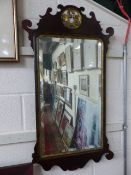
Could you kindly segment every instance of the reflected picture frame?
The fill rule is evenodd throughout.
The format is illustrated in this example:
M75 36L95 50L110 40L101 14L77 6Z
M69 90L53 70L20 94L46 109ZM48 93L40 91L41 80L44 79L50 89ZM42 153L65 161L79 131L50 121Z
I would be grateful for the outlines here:
M59 127L62 117L64 109L64 102L61 100L60 99L57 106L56 119L56 123L58 127Z
M67 110L64 110L60 124L59 129L61 135L63 136L64 131L67 124L68 122L70 125L72 117L68 112Z
M72 89L68 87L64 87L64 97L65 103L68 107L72 109Z
M83 56L83 69L97 69L97 60L98 62L97 58L98 60L97 54L98 50L97 43L94 43L95 40L91 39L93 40L89 40L91 41L89 42L85 40L83 41L82 46L83 52L82 50Z
M99 149L103 144L102 133L101 124L99 121L99 113L102 113L98 110L98 106L100 106L92 101L90 101L86 98L84 98L79 96L77 97L76 106L77 106L76 111L77 115L76 116L76 124L74 133L73 138L73 143L77 148L78 149ZM88 117L88 122L85 126L85 121L87 120ZM89 110L87 110L88 108ZM90 112L88 111L90 110ZM79 129L79 133L78 131Z
M68 75L67 71L61 71L61 84L66 85L67 87L68 83Z
M90 96L90 76L88 75L80 75L79 78L79 84L80 94L81 94L88 97Z
M72 45L73 49L72 47L73 55L73 71L78 71L82 70L82 64L83 56L82 47L82 43L81 39L77 39L76 41L75 39L73 46Z
M60 67L61 65L61 67L66 65L66 57L64 52L62 52L59 57Z
M66 66L67 72L72 72L72 65L73 57L72 46L70 45L68 45L65 50L66 60Z
M19 57L18 52L19 54L18 47L18 35L17 18L17 0L9 0L7 1L5 0L0 2L0 6L2 7L1 12L1 19L4 15L4 21L2 18L0 21L1 21L0 25L2 29L0 33L0 37L6 36L5 37L6 38L2 38L0 45L0 62L19 62ZM8 16L4 14L7 12L8 12ZM5 34L6 31L6 35Z
M56 94L56 85L54 83L54 93L56 96L53 100L53 106L52 113L52 117L55 121L56 118L56 116L58 105L59 99Z
M70 148L69 148L72 142L74 131L74 127L72 127L68 122L67 124L64 131L62 139L66 148L66 149L68 152ZM72 148L71 149L72 151Z

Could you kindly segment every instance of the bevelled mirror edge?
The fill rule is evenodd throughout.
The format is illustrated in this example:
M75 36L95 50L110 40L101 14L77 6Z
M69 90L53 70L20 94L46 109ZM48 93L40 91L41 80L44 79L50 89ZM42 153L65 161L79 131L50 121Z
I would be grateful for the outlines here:
M105 93L106 89L106 55L109 42L109 38L113 35L113 30L110 26L106 31L109 35L103 35L101 27L98 21L96 20L94 12L90 12L91 18L87 18L86 16L82 14L83 8L78 8L74 6L65 6L59 5L60 11L55 14L57 15L51 15L51 9L49 8L44 16L42 16L38 24L38 29L30 29L31 23L29 20L23 20L23 27L29 34L29 39L31 40L31 44L34 49L35 53L35 62L36 84L36 116L37 126L37 142L35 148L35 152L33 155L33 163L40 163L44 169L48 170L54 165L58 165L64 170L70 169L71 170L82 167L92 158L97 163L101 158L104 153L107 159L113 159L113 153L109 149L108 141L106 137L106 97ZM103 47L102 52L102 76L97 77L97 81L102 82L102 87L99 86L99 93L102 92L102 111L102 137L103 144L101 148L95 149L80 151L79 139L74 141L77 146L77 150L78 149L76 153L58 154L51 155L42 154L40 141L42 137L40 133L41 128L40 127L41 122L40 117L40 76L42 76L40 72L40 67L41 65L39 59L38 51L39 45L37 45L43 34L45 40L48 36L49 40L48 41L54 38L75 40L70 44L66 43L69 47L66 46L64 52L57 56L61 61L63 65L61 66L58 60L54 60L53 65L48 65L54 68L50 68L54 73L59 72L59 69L62 69L61 73L63 78L61 78L57 84L59 85L58 91L63 88L61 93L66 94L63 98L60 94L60 102L59 106L63 105L63 100L68 107L63 106L63 113L64 117L70 121L70 125L68 124L67 130L64 136L66 140L66 148L70 141L67 138L68 130L73 135L71 132L75 130L74 128L74 122L68 113L67 109L71 108L72 106L70 99L76 92L78 87L80 93L82 97L85 96L87 97L83 99L89 99L89 94L93 94L89 89L88 84L91 83L91 75L85 74L83 70L86 70L86 72L96 71L96 63L99 69L101 65L97 58L96 62L89 59L87 62L83 55L86 54L86 48L92 47L94 49L92 45L88 43L87 39L91 41L90 43L94 40L98 41L97 44L97 48L96 52ZM78 14L78 22L73 25L61 21L62 17L61 15L68 13L68 9L73 9L77 10ZM70 56L73 52L69 50L74 50L73 55L77 55L82 54L82 60L81 65L78 65L76 60L73 61L72 68L69 63L65 70L65 66L64 55L67 51L67 55ZM80 83L79 88L75 83L72 87L67 79L67 74L69 77L74 75L72 74L77 74L77 80ZM78 107L82 104L89 106L86 101L79 98L77 98L77 103ZM58 43L53 41L50 47L50 51L57 47ZM49 76L51 79L51 72L48 71L49 67L45 72L46 76L46 84ZM59 118L55 118L56 125L60 127L61 122ZM57 30L52 28L55 24L56 21L57 26ZM49 102L44 104L48 109ZM63 132L62 127L61 127L59 132ZM80 45L79 44L80 37L82 41ZM78 50L80 50L81 45L83 47L79 53ZM56 80L50 80L55 82L58 79L53 77ZM48 59L50 58L50 54L48 54ZM83 73L79 73L81 69ZM74 145L73 148L71 146L71 150L74 149ZM56 70L56 65L59 67ZM75 108L77 114L78 110ZM49 41L47 45L50 45ZM75 138L76 139L77 135L76 133ZM99 54L96 55L99 57ZM75 13L73 10L73 14ZM77 127L79 126L77 123ZM90 147L92 146L90 143ZM101 87L102 91L100 89Z

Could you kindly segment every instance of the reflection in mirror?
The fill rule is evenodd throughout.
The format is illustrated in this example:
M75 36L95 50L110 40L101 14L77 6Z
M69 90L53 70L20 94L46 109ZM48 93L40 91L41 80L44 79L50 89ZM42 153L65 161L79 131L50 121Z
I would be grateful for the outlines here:
M103 44L101 40L89 39L82 39L47 37L41 36L38 38L39 56L38 54L39 65L39 69L40 99L40 112L41 116L40 123L40 152L44 157L49 156L61 155L70 153L74 153L103 148L103 134L102 130L103 124L103 57Z

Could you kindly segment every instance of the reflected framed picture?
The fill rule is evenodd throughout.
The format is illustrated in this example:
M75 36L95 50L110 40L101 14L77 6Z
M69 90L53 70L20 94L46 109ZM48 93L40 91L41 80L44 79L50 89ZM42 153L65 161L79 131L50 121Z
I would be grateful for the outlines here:
M53 64L53 69L56 70L57 70L57 64L56 60Z
M57 110L58 102L58 97L57 96L54 98L53 107L52 116L54 120L56 117Z
M73 137L73 142L77 149L89 149L102 147L100 146L104 143L102 143L101 126L101 121L100 123L101 118L100 116L101 110L99 107L99 103L92 102L88 100L83 99L78 97L77 104L77 113L75 129Z
M64 98L66 105L68 105L71 109L72 107L72 89L68 87L64 87Z
M82 56L83 58L82 49L82 44L81 39L76 39L75 41L74 39L73 46L73 71L80 71L82 68L82 58L83 60Z
M73 56L72 47L70 44L67 48L66 46L65 52L66 58L66 66L67 72L72 72L72 66Z
M63 97L64 97L64 87L60 87L60 96Z
M61 71L61 83L64 85L68 85L68 75L67 71Z
M69 123L70 124L72 116L65 110L64 111L60 124L59 130L61 135L63 135L63 133L67 124Z
M60 61L60 66L65 66L66 64L66 57L64 52L62 52L59 57Z
M0 3L0 11L1 15L0 26L0 39L1 37L0 44L0 61L3 62L17 62L19 61L18 52L18 39L17 26L16 9L16 0L1 0Z
M57 107L56 119L56 123L58 127L59 126L63 112L64 108L64 102L60 100L59 101Z
M84 95L89 97L90 95L90 79L89 75L80 75L79 78L79 84L80 94Z
M96 40L84 40L83 43L83 69L96 69L97 67L97 60L98 44Z
M61 69L58 69L57 72L57 82L60 83L61 83L62 79L62 73Z
M72 138L73 140L74 129L68 122L67 124L64 131L63 136L62 138L65 145L67 149L68 150L71 146Z
M52 82L56 82L58 79L58 71L53 71L49 74L49 78Z
M61 87L58 85L56 85L56 94L59 98L61 94Z

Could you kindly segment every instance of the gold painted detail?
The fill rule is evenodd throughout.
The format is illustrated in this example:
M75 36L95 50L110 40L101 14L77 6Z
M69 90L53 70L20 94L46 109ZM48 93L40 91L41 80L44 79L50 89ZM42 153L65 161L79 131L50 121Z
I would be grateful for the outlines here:
M79 11L73 8L69 8L65 10L64 11L61 16L63 24L64 24L64 26L70 29L75 29L79 28L82 22L82 17Z

